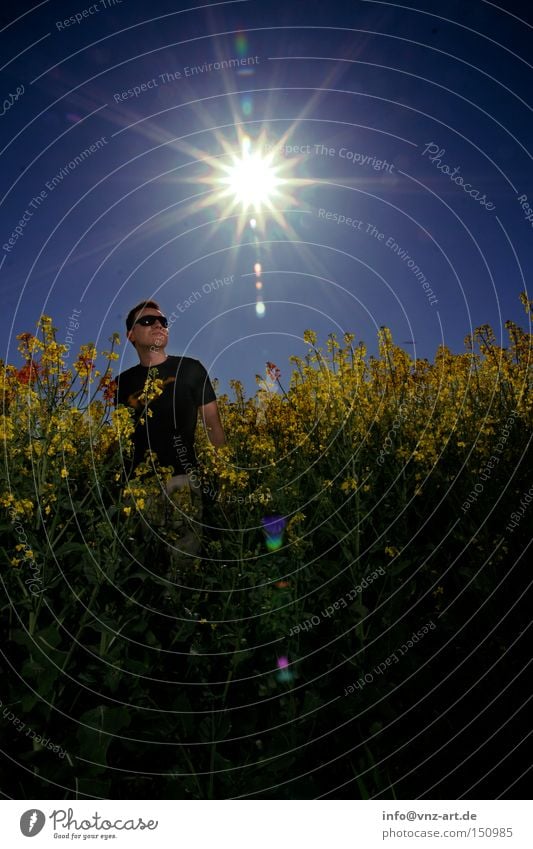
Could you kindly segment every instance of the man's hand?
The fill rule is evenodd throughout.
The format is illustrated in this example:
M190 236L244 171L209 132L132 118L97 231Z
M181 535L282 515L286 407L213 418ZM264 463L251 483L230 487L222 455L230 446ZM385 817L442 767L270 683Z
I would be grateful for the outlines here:
M225 436L218 410L217 401L213 401L205 405L200 406L199 410L211 444L216 447L222 447L225 443Z

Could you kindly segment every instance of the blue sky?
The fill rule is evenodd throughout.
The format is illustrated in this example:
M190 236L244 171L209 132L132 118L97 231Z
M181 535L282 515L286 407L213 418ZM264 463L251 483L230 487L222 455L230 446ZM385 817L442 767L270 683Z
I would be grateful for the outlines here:
M211 4L128 0L64 3L50 1L35 5L8 4L1 17L2 70L0 255L2 358L17 361L15 334L31 328L42 311L53 316L61 342L74 309L79 314L78 344L94 341L103 349L111 332L123 332L127 310L142 297L155 297L167 313L175 312L168 351L199 358L226 391L231 378L240 379L251 393L267 359L276 362L288 384L290 354L304 355L303 330L313 328L323 343L329 332L349 331L375 351L377 327L389 325L396 341L420 357L432 358L439 343L461 352L465 334L486 321L505 339L504 320L526 321L517 295L525 287L533 248L533 208L530 44L533 19L522 3L505 3L505 10L485 1L399 4L379 2L294 3L252 0ZM271 207L245 214L219 191L220 164L228 164L246 134L253 150L276 149L273 163L287 181ZM121 369L136 363L134 349L123 341ZM256 315L257 297L264 301L264 316Z

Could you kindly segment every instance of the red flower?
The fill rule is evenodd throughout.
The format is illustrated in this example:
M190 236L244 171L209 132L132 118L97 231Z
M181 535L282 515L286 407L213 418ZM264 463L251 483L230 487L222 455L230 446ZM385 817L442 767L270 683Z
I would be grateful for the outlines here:
M24 332L16 336L20 343L19 350L22 355L29 359L31 356L30 343L35 339L34 335L28 332Z
M281 375L281 371L274 363L267 361L266 365L267 367L267 374L270 379L275 381L280 379Z
M39 370L39 364L31 360L17 372L17 379L19 383L26 384L33 384L37 378Z
M114 404L118 384L116 379L111 379L109 375L104 375L101 380L99 385L99 389L102 390L104 400Z

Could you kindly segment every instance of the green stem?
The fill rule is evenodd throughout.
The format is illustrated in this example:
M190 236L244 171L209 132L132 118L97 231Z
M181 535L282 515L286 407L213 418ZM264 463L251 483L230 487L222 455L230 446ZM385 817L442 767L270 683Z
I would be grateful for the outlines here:
M86 624L87 619L91 613L91 608L94 601L99 590L99 584L96 584L94 587L81 619L79 627L75 636L72 641L68 652L61 668L61 672L65 671L69 663L74 651L78 644L82 632ZM65 686L63 683L54 693L50 702L50 714L57 700L63 693Z
M72 513L67 520L64 525L57 537L53 540L49 540L49 544L53 551L53 549L66 531L71 521L76 518L76 513ZM84 503L89 497L92 491L90 488L80 502L77 508L77 512L81 512L80 511Z

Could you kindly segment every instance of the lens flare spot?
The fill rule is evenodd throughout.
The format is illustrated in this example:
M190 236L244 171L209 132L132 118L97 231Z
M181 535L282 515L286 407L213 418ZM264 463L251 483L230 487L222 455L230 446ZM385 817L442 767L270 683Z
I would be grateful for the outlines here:
M256 304L255 310L258 317L263 317L265 314L265 306L263 302L259 300Z
M276 678L279 683L288 683L292 681L294 677L293 673L289 668L289 662L288 657L282 656L277 658L277 664L278 670L276 673Z
M253 103L251 97L244 97L241 102L241 106L242 112L245 117L249 117L253 111Z
M256 262L254 266L254 271L257 276L258 276L261 274L262 268L261 264L258 262Z
M255 285L256 287L256 289L261 290L263 285L261 281L257 281Z
M253 229L255 229L257 225L257 222L255 218L251 218L249 224L250 222L250 227Z
M237 33L235 40L235 47L236 51L241 57L245 55L248 47L248 41L246 35L243 33Z
M276 678L279 683L290 683L293 679L293 675L291 671L287 669L282 669L284 670L279 670L276 674Z
M283 532L286 525L286 518L279 516L267 516L261 520L266 538L265 542L266 546L269 551L276 551L283 545Z
M286 525L286 520L283 516L276 515L266 516L260 521L266 533L270 535L280 535L283 531Z

